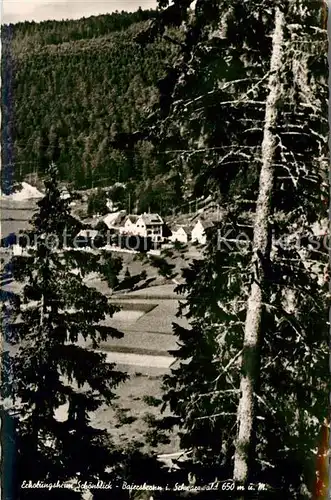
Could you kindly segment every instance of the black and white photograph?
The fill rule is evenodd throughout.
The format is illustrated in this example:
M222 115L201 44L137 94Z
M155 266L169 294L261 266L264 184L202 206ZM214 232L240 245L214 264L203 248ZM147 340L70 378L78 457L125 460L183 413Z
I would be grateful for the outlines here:
M1 143L0 228L1 290L1 395L0 400L1 500L327 500L331 498L330 433L331 370L329 209L330 205L328 3L321 0L28 0L3 0L1 18Z

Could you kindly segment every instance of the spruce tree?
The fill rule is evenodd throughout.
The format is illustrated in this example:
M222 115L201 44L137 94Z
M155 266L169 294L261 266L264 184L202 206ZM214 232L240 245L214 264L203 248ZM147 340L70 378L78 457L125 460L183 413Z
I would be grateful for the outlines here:
M291 498L309 498L313 489L315 470L315 451L320 428L327 414L327 338L327 285L323 279L328 253L314 233L314 228L322 225L326 215L324 202L327 170L327 99L326 30L321 27L321 5L304 2L207 2L198 0L191 15L187 9L191 2L177 2L161 11L160 20L139 37L139 42L149 42L176 21L171 16L176 9L186 27L181 59L163 80L159 111L152 116L160 121L149 133L154 142L173 150L173 161L183 174L194 178L196 193L213 196L223 208L222 222L210 234L203 261L196 262L184 274L186 281L179 289L187 293L187 306L191 329L174 326L181 347L173 353L178 359L178 365L164 381L164 400L175 416L160 423L161 428L179 425L182 448L190 451L186 471L195 473L198 483L235 479L245 484L261 482L267 485L266 497L284 495ZM272 64L273 54L282 48L283 56L276 66ZM250 304L257 308L253 323L249 318ZM248 341L251 327L255 330L253 343ZM246 398L248 386L252 382L249 405Z
M45 195L38 203L37 213L33 217L31 235L35 245L28 249L28 255L13 257L11 264L14 279L22 283L22 293L5 302L5 338L8 349L4 352L3 397L12 402L8 412L15 417L18 447L17 480L20 485L24 480L41 481L52 483L78 480L96 483L98 479L113 480L112 468L116 465L119 455L113 446L106 430L98 430L92 427L89 414L105 403L111 405L114 398L116 385L125 380L125 374L115 369L114 364L106 363L106 356L97 350L100 341L105 341L110 336L122 336L120 332L99 323L106 318L112 316L116 309L104 296L95 289L87 287L82 280L86 272L99 270L99 256L70 247L68 243L71 220L68 202L60 197L56 168L52 165L45 186ZM21 489L18 498L82 498L83 491L64 490ZM55 412L61 407L66 409L60 418Z
M255 403L254 399L259 377L260 363L259 356L263 304L269 297L264 293L265 283L268 279L266 262L270 265L270 219L272 212L272 201L274 186L276 152L278 143L275 131L278 114L278 105L282 96L281 73L283 61L285 17L283 10L277 6L275 10L275 26L272 41L272 48L268 86L268 92L265 107L265 118L261 148L261 167L259 179L259 187L254 218L251 265L252 281L247 302L242 359L242 372L240 384L240 399L237 412L238 432L234 462L234 480L238 483L246 484L248 477L249 460L253 442L252 435Z

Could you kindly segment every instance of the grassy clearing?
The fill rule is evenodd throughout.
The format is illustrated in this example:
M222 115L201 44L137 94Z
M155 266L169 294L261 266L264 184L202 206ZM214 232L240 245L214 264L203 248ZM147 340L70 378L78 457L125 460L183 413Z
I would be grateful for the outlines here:
M143 303L136 303L128 301L123 302L119 303L114 300L110 301L115 305L119 305L122 311L137 311L147 313L153 310L159 304Z
M150 369L150 374L139 372L140 371L131 372L129 380L119 386L117 390L117 399L112 407L103 407L93 414L92 422L95 427L105 429L111 434L114 443L122 446L128 445L133 442L140 442L142 450L147 452L168 453L179 451L179 444L178 437L174 434L169 436L170 443L159 444L156 449L148 443L146 439L146 434L148 431L148 422L154 418L160 416L160 407L155 405L162 396L161 383L162 385L162 375L154 374Z
M169 353L166 351L158 349L149 349L144 347L140 348L138 347L124 346L116 345L102 344L102 351L111 352L126 353L142 355L147 356L167 356L171 357Z

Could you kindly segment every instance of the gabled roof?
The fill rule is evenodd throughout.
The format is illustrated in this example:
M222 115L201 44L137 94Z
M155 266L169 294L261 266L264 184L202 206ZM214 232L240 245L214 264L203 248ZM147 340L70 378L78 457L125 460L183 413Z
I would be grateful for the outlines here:
M203 219L199 219L196 224L198 224L200 222L203 228L203 229L207 229L214 226L214 222L212 221L207 221Z
M131 215L131 214L127 216L126 221L129 220L130 220L131 223L136 223L137 219L138 221L139 216L135 215Z
M191 227L193 226L177 225L172 228L173 233L174 232L176 232L182 229L187 235L189 235L193 228Z
M126 212L124 211L120 211L118 212L110 213L105 216L101 219L109 229L115 226L119 226L122 223L126 216Z
M141 214L140 216L146 225L151 225L156 224L158 225L163 224L163 221L161 217L157 214L149 214L144 213L146 214Z

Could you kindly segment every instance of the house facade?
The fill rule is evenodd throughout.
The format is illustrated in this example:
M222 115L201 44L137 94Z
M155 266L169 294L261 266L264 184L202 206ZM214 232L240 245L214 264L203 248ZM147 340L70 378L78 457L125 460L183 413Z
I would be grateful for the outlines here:
M136 223L135 234L144 237L150 237L155 240L161 240L163 237L163 225L164 223L161 217L157 214L150 214L144 213L138 217Z
M211 222L199 219L195 225L192 230L191 235L192 242L196 242L200 244L205 245L207 241L206 233L206 229L207 229L215 225Z
M185 226L175 226L172 231L172 236L171 234L170 240L173 242L177 241L185 244L189 242L191 232L190 228L189 228Z
M139 217L136 215L128 215L125 220L124 224L120 229L120 233L122 234L135 235L136 233L136 224Z

